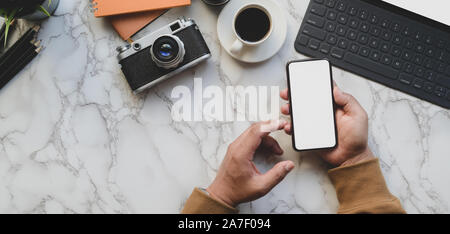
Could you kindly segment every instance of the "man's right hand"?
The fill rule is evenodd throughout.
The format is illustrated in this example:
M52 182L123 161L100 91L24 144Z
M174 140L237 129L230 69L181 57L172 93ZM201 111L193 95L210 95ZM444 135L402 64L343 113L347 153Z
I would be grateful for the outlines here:
M288 122L279 120L273 121L255 123L242 134L228 147L228 151L212 184L206 189L210 196L232 207L234 207L243 202L247 202L252 201L261 197L268 193L271 189L281 182L286 175L295 167L293 161L283 161L278 163L270 170L263 174L258 170L253 162L254 155L257 149L261 148L265 148L277 155L282 155L283 151L277 141L269 135L272 132L282 130Z
M321 151L322 158L327 162L336 167L354 164L374 158L374 157L368 146L368 117L366 112L354 97L349 94L342 92L335 84L333 92L335 101L338 107L335 114L338 134L338 146L334 149ZM284 104L281 109L281 112L286 115L290 114L289 104ZM281 98L288 101L288 89L284 89L280 94ZM291 124L287 124L284 129L286 133L291 134Z

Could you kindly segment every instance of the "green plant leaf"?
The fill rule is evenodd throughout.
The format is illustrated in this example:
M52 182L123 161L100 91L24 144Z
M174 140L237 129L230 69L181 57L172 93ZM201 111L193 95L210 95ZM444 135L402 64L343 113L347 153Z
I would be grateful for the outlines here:
M41 5L38 7L38 9L49 17L51 16L47 10Z
M5 28L5 32L4 47L6 47L8 35L9 30L11 25L15 18L15 16L17 12L19 9L14 9L10 12L9 16L6 11L4 15L5 19L5 23L6 27Z

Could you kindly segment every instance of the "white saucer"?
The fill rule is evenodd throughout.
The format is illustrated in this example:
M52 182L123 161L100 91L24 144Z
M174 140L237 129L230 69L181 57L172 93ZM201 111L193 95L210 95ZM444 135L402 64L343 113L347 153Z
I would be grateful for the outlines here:
M287 22L284 15L285 13L275 1L269 0L235 0L229 2L222 11L219 16L217 25L218 37L222 46L229 55L240 61L248 63L256 63L264 61L275 55L281 48L286 40L287 30ZM232 45L235 41L237 39L233 31L233 19L238 10L243 6L250 3L256 3L263 5L272 15L273 23L273 31L270 37L259 46L251 47L245 47L239 55L236 55L230 52Z

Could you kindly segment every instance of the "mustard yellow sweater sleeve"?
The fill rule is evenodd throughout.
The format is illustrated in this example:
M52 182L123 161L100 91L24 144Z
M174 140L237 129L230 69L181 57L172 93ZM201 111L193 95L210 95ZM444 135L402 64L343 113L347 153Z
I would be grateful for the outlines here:
M384 213L398 213L403 214L405 212L401 205L399 200L390 193L387 187L379 165L378 159L373 159L361 163L345 167L336 168L329 171L329 176L336 190L337 196L340 204L338 213L343 214L357 214L366 213L371 214Z
M336 168L329 171L329 176L336 189L337 196L340 204L338 213L344 214L367 213L405 213L398 199L389 192L379 166L378 159L374 159L350 166ZM196 187L186 202L182 212L184 214L228 214L237 213L238 210L212 198Z
M206 192L200 190L199 188L195 188L191 195L186 202L184 207L181 213L184 214L233 214L238 212L238 210L223 203L213 198L206 194Z

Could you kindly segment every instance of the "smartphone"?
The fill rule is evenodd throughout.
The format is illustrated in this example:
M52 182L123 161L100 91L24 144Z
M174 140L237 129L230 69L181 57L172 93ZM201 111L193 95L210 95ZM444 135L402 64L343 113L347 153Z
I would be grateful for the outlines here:
M335 107L333 93L333 86L331 65L328 60L320 59L313 59L309 60L292 61L287 64L287 76L289 92L290 109L292 125L292 132L293 146L296 151L300 151L324 149L331 149L337 147L337 133L335 117Z

